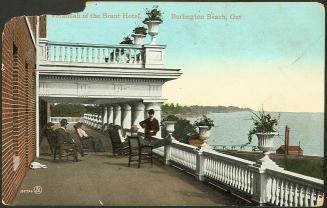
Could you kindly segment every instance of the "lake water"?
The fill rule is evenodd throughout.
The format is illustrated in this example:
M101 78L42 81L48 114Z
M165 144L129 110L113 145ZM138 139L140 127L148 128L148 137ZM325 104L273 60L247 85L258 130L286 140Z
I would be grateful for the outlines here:
M324 113L297 113L281 112L278 127L279 136L275 139L274 145L275 149L284 144L284 134L286 124L290 129L290 145L298 145L300 140L300 145L306 155L324 156ZM212 129L208 144L217 145L239 145L244 144L248 141L247 137L248 131L253 127L252 120L249 120L253 114L250 112L236 112L232 113L213 113L206 115L213 120L215 125ZM254 134L251 145L257 145L257 138ZM196 118L189 118L192 122L196 120ZM273 117L279 114L277 113L272 113Z

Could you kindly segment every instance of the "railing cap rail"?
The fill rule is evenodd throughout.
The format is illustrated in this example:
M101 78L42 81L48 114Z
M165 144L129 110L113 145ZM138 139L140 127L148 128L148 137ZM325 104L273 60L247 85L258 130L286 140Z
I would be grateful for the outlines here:
M48 41L48 45L68 46L88 47L92 47L107 48L130 48L141 49L143 48L142 45L126 44L109 45L105 44L101 44L85 43L80 43L62 42L56 42Z
M172 146L177 146L181 147L186 150L190 150L188 151L193 152L198 148L196 147L195 146L183 143L180 142L176 140L173 140L172 142Z
M298 181L304 181L309 183L310 184L315 183L315 184L323 186L324 185L324 181L320 179L308 176L293 172L281 169L282 170L274 169L267 168L266 172L269 174L272 174L282 176L282 177L287 179L292 178L297 180Z
M241 163L245 165L251 165L255 164L255 162L247 160L237 157L221 153L218 152L213 150L203 150L203 155L211 156L216 157L224 158L224 159L234 163Z

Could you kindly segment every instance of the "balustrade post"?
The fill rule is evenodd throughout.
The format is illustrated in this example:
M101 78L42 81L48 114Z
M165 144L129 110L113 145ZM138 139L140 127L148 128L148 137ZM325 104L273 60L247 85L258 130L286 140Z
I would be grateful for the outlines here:
M165 46L153 45L144 45L145 55L145 68L163 68L164 66L164 54Z
M165 145L164 148L164 161L165 165L169 165L170 164L171 150L171 145Z
M47 39L43 38L39 38L39 43L40 53L37 55L39 55L39 59L41 62L49 60L48 59L48 43Z
M267 199L268 191L271 190L271 184L268 184L268 177L266 173L266 168L253 166L251 164L250 169L250 171L253 172L253 191L252 200L258 204L259 206L263 206L267 203Z
M200 148L200 150L195 150L196 152L196 176L199 181L204 181L205 177L204 179L204 172L205 166L204 161L205 163L203 152Z

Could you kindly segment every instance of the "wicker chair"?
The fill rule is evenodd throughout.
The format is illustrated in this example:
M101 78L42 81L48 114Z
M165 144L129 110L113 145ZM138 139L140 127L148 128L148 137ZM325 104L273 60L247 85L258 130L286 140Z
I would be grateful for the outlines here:
M140 168L140 164L143 163L151 163L151 168L153 165L152 150L152 146L146 145L141 145L140 141L140 137L136 136L130 136L126 139L128 139L129 147L129 160L128 167L130 167L132 161L133 162L138 162L138 168Z
M74 150L71 144L64 142L63 144L59 146L57 144L54 148L54 160L56 160L56 157L59 153L59 159L60 161L63 155L66 156L66 160L68 160L70 155L71 156L74 158Z

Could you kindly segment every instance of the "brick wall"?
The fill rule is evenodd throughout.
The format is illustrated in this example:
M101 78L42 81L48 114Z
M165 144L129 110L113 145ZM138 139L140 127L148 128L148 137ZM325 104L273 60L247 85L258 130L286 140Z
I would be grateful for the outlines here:
M2 199L4 203L11 203L15 196L31 162L34 160L36 151L36 143L35 94L35 60L36 52L24 17L15 17L6 24L3 32L2 45L2 58L3 62L2 81ZM32 31L36 32L36 17L29 17Z
M40 26L39 29L40 35L39 33L40 38L45 38L47 37L46 22L46 15L42 15L41 17L40 15L40 24L39 22Z

